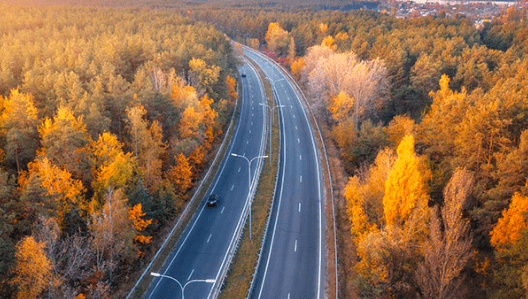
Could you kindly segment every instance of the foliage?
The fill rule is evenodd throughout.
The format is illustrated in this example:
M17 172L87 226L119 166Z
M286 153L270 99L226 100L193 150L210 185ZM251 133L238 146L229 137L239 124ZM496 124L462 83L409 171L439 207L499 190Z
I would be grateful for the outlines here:
M0 254L4 257L0 263L0 298L11 298L17 294L29 298L44 296L52 298L110 298L116 286L140 268L163 224L177 217L188 191L200 173L231 112L237 97L235 73L236 64L230 43L223 34L210 26L173 13L156 11L44 6L9 6L2 3L0 15L3 33L0 37L0 173ZM29 258L28 245L39 257L43 271L23 271L23 254ZM174 172L185 176L184 180L174 180ZM187 164L172 158L186 156ZM13 276L19 277L9 283Z
M18 287L17 298L36 298L49 284L49 280L51 276L51 264L45 253L44 249L45 243L41 242L36 242L33 237L29 236L20 241L17 245L17 251L16 255L17 265L15 271L15 277L12 282L12 284Z

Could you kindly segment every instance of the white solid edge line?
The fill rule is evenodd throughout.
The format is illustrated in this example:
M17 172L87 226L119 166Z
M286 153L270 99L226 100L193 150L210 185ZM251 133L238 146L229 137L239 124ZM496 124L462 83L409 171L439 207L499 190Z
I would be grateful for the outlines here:
M279 199L277 210L277 215L276 213L275 220L271 241L265 269L258 297L260 299L261 297L266 278L269 265L269 263L273 248L275 234L280 211L281 204L283 192L284 181L286 166L285 168L286 162L286 155L283 155L284 159L282 169L282 180L280 188ZM286 152L286 143L284 138L283 141L283 152ZM283 136L285 136L284 126L282 126ZM281 119L284 124L284 118L281 112Z
M214 289L215 289L215 284L219 282L219 276L225 263L229 253L230 248L233 243L235 237L234 233L225 254L217 274L215 278L215 282L212 287L207 297L210 298ZM263 130L259 152L262 152L263 148L263 143L266 139L267 135ZM243 210L247 208L248 209L250 208L248 202L250 201L250 197L251 185L249 186L248 197L247 195L245 206ZM261 95L264 98L263 88L262 83L263 83L260 79L258 86L261 91ZM241 216L245 213L242 213L236 228L235 227L235 232L237 231L241 224L243 217ZM250 64L248 64L255 73L258 76L256 69ZM256 167L254 171L254 178L259 167ZM266 117L263 117L263 123L265 124ZM245 153L242 155L245 156ZM248 167L250 168L250 164ZM262 126L265 127L265 125ZM252 115L253 117L253 112Z
M193 224L171 260L169 264L165 269L163 273L165 275L172 265L174 261L178 255L189 236L193 230L205 207L203 204L201 209L198 215L194 220ZM227 162L222 164L223 165L219 175L214 181L214 184L211 192L215 190L217 184L219 179L222 175L226 166ZM235 130L235 134L232 140L236 140L239 130L241 121L239 121ZM162 280L160 279L152 291L148 298L150 299L158 287ZM230 143L228 146L227 156L231 156L230 155L232 151L232 147L234 143Z

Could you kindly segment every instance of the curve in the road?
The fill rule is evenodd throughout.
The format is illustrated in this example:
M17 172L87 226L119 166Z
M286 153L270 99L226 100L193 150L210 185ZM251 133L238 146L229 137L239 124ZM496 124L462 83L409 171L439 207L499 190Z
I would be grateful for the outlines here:
M285 105L281 110L282 137L281 152L281 177L275 205L271 214L273 226L269 230L261 253L263 260L257 272L255 286L250 297L255 298L324 298L324 232L323 228L324 216L320 167L315 140L308 118L296 90L284 73L265 57L246 48L245 55L254 61L265 73L273 88L279 105Z
M169 256L159 272L172 278L156 277L151 284L144 298L179 298L183 286L186 298L209 298L214 296L213 290L218 290L231 257L233 246L236 242L236 232L241 230L245 222L249 201L247 181L247 163L241 159L231 158L231 152L250 157L262 155L265 148L266 136L266 109L258 103L265 103L263 87L256 72L246 65L241 68L241 72L247 75L242 79L246 81L242 86L242 100L239 118L234 136L222 164L220 172L215 176L213 186L206 196L212 193L219 194L222 200L217 208L207 208L202 204L183 234L174 250ZM258 178L262 162L251 164L252 178Z

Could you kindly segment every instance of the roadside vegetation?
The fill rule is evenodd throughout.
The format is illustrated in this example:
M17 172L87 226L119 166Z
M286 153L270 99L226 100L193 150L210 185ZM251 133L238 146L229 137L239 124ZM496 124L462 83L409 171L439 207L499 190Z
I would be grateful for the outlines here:
M119 285L135 278L163 240L157 237L178 217L190 198L190 191L213 155L214 149L229 121L237 97L235 76L236 64L230 44L224 35L210 26L178 15L159 12L63 7L38 7L1 5L2 35L0 39L0 179L0 298L33 298L43 296L53 298L106 298L114 296Z
M367 11L344 12L330 11L253 10L242 7L229 15L238 15L237 24L232 23L221 10L192 10L187 14L198 20L208 19L237 39L259 49L289 68L309 96L311 104L324 128L333 166L338 202L340 297L463 297L518 298L527 295L527 257L522 249L528 239L527 195L525 186L528 173L522 163L528 122L527 89L526 10L511 8L478 30L468 18L427 17L403 20L384 14Z
M510 8L478 29L472 20L462 17L420 17L407 20L365 9L353 11L340 4L325 7L307 1L295 6L272 2L244 3L178 3L146 0L137 5L171 12L18 6L1 5L0 68L0 255L0 297L98 298L111 295L117 283L130 278L142 267L158 241L154 236L179 214L233 108L235 64L228 41L220 30L236 40L261 50L288 68L306 92L325 135L336 192L339 258L339 297L519 298L528 295L528 191L526 187L528 174L528 29L526 9ZM246 268L230 279L250 279L249 257ZM102 3L111 6L127 6L127 1L115 0ZM247 295L238 286L232 289L233 298ZM87 6L82 0L56 2ZM47 0L30 2L49 5Z

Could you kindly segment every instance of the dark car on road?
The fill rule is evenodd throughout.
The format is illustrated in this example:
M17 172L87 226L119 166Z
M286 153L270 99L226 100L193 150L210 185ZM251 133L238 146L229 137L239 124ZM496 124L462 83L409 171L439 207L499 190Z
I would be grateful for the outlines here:
M216 194L211 194L208 199L207 201L207 205L208 207L212 207L217 206L220 200L218 195Z

